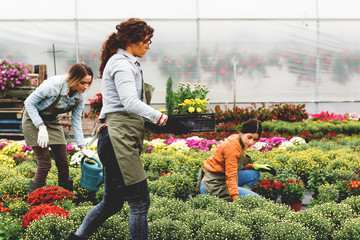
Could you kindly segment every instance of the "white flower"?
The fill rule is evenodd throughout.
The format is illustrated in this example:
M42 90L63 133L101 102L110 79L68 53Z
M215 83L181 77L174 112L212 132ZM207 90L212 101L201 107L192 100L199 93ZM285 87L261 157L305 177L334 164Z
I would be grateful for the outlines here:
M189 137L186 139L191 140L200 140L204 139L197 136L192 136L194 137Z
M151 141L147 143L150 145L152 145L154 150L156 150L163 149L167 147L167 144L165 144L165 139L164 139L156 138L158 139L154 139Z
M81 164L81 159L83 156L83 154L79 151L75 153L71 156L70 162L70 166L77 166Z
M296 146L298 145L305 144L306 144L306 142L303 138L299 137L294 137L290 139L290 142L294 143L292 144Z
M80 152L82 151L78 151L72 155L70 161L70 166L77 166L81 165L81 159L85 156ZM97 152L89 149L87 150L90 151L93 153L93 157L97 159L99 159Z
M293 147L294 146L293 142L289 141L286 141L282 142L278 148L281 149L286 149L290 147Z
M177 141L176 141L167 146L167 149L172 149L178 151L188 151L190 149L187 145L187 144L185 140L179 140Z
M255 143L252 147L251 145L251 148L254 148L258 151L260 151L266 148L268 144L265 142L259 142Z

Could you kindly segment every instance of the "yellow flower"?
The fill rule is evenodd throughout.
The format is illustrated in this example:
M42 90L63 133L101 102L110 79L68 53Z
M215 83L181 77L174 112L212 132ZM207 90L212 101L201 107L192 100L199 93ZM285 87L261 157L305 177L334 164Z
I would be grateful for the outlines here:
M185 99L184 102L185 105L191 105L192 103L191 99Z
M160 109L159 111L162 113L166 113L167 110L165 109Z
M197 108L196 110L198 113L202 112L202 109L201 108Z
M193 107L189 107L188 110L190 113L191 113L195 111L195 108Z

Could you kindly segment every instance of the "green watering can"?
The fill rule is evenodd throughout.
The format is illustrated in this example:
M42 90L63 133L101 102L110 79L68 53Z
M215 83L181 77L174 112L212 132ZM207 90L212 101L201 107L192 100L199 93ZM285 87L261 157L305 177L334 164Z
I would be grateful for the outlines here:
M91 191L98 191L103 181L103 169L102 165L98 159L94 158L89 158L85 156L83 156L81 160L81 173L80 186ZM86 162L85 159L89 159Z

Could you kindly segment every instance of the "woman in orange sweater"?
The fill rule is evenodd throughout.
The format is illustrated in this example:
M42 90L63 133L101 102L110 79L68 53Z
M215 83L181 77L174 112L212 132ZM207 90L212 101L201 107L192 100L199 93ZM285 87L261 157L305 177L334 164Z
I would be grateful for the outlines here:
M257 164L251 164L251 158L246 155L246 150L257 142L261 135L262 129L260 121L254 119L250 119L243 124L241 129L240 134L234 134L229 137L215 149L211 157L206 160L204 164L204 172L200 187L201 194L206 194L216 196L229 201L235 201L239 196L250 195L259 196L250 189L257 183L261 176L260 171L266 171L276 175L275 169L267 165Z

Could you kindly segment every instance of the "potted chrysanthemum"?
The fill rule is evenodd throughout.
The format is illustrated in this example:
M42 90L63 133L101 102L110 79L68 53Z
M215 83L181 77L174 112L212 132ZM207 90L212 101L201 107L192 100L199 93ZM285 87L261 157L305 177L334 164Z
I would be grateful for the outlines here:
M290 179L284 183L284 188L282 192L281 197L282 202L286 204L291 206L295 211L299 211L301 209L302 201L303 200L305 196L304 195L306 191L303 181Z

